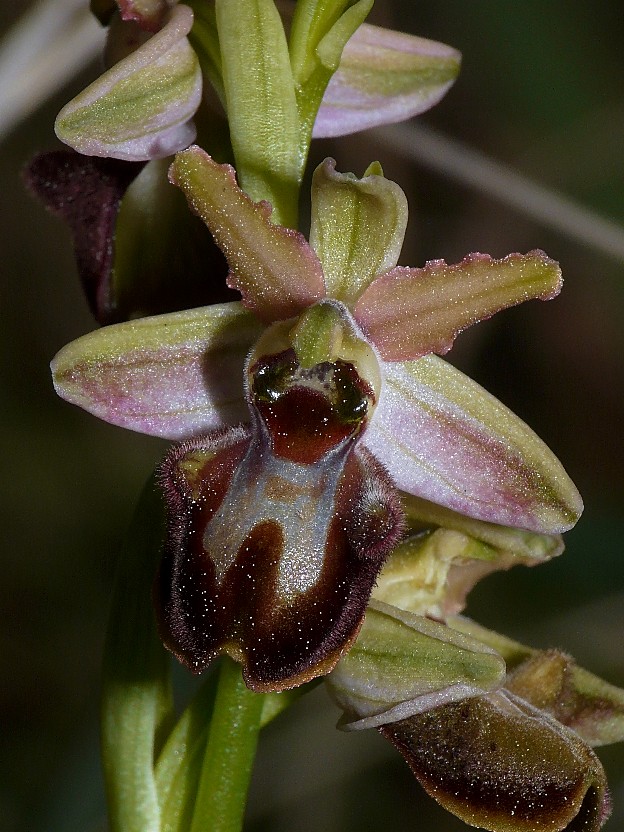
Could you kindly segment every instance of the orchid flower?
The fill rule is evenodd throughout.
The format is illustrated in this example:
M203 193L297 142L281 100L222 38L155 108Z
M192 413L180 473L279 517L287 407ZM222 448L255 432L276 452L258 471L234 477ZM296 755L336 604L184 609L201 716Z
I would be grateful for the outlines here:
M119 667L105 673L103 749L115 829L186 828L222 827L224 770L232 769L243 777L259 728L289 703L304 683L323 677L344 714L339 725L347 731L376 728L398 748L427 792L463 820L497 832L596 832L610 813L604 770L590 747L624 738L624 693L582 670L560 651L534 651L459 616L474 583L495 570L540 563L562 552L561 533L573 526L583 508L578 492L553 454L517 417L442 358L463 329L525 299L551 300L561 289L560 267L540 250L494 258L473 253L454 265L434 260L417 269L397 265L407 224L407 198L375 162L360 179L327 160L313 174L310 242L296 229L299 192L311 137L338 136L419 114L446 93L458 71L459 55L447 46L363 25L373 0L299 0L294 9L279 9L273 0L92 0L92 9L109 29L105 73L60 111L56 134L78 152L39 156L28 173L31 186L70 224L89 301L98 321L111 324L64 347L51 364L59 395L113 424L179 442L168 451L157 475L168 515L163 547L152 489L143 495L128 543L132 553L111 620L113 666L119 644L132 644L120 660L126 672L137 656L150 670L119 685ZM222 654L236 660L243 672L226 658L206 683L158 748L167 666L144 597L130 619L121 612L142 578L153 573L153 554L162 558L153 588L158 628L166 648L197 674ZM225 826L239 828L243 801L229 797ZM219 161L191 144L198 133ZM208 780L197 778L201 750Z
M299 233L273 224L267 203L254 203L236 184L234 171L195 147L178 155L169 174L207 224L229 263L229 285L240 292L243 300L111 326L89 334L61 350L51 365L59 395L114 424L183 442L169 453L160 471L169 513L169 531L156 594L162 636L167 646L196 673L224 651L243 663L246 683L255 690L281 690L329 672L358 634L377 575L405 525L397 489L481 521L517 527L539 535L555 535L573 525L582 509L579 495L554 455L519 419L434 353L446 353L458 331L504 307L534 297L549 299L561 289L560 268L540 251L498 259L473 254L454 267L435 260L419 270L397 266L408 211L404 193L373 164L362 179L338 173L329 159L314 173L310 243Z
M537 829L597 832L610 814L610 801L603 767L591 748L624 739L624 692L578 667L571 658L556 650L536 651L458 616L473 585L487 573L519 563L531 564L559 553L555 539L469 520L467 524L447 509L433 509L440 527L405 539L388 557L373 593L364 624L355 643L325 680L333 697L345 714L338 727L348 731L376 728L401 752L424 789L447 809L471 825L496 832L532 832ZM494 655L507 666L496 673Z

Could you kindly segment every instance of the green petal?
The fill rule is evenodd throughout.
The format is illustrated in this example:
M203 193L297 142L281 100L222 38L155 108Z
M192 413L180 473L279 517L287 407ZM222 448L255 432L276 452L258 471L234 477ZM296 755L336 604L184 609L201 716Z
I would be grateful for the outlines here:
M99 329L80 338L63 348L51 363L55 388L60 396L110 423L140 432L172 439L180 439L249 418L243 391L244 362L251 345L262 331L261 324L238 303L233 302L182 312L144 318Z
M218 164L202 150L195 146L177 155L170 171L170 180L184 191L193 210L203 218L226 257L231 270L229 284L243 294L243 303L264 321L271 322L296 316L325 294L322 270L319 261L303 236L298 232L275 225L270 220L270 206L266 203L255 203L237 186L234 169L230 166Z
M375 276L392 268L397 262L403 242L407 220L407 201L403 192L397 184L384 178L378 165L370 167L361 180L351 174L336 173L334 160L326 159L315 171L312 188L312 217L310 243L318 255L324 270L328 295L351 306Z
M467 596L477 582L492 572L508 569L520 563L531 565L541 561L535 559L518 557L509 551L499 551L484 543L461 532L448 529L442 528L408 538L396 547L387 560L379 577L373 594L375 598L404 610L441 619L459 613L464 607Z
M290 34L290 54L300 120L300 150L305 159L314 127L316 131L317 114L330 79L339 66L344 48L372 8L373 0L331 0L325 3L314 0L300 0L295 7Z
M415 531L436 527L441 527L462 533L501 554L509 553L526 565L538 564L557 556L563 552L564 544L560 535L543 534L532 532L519 528L487 522L473 518L410 494L401 494L409 528Z
M624 690L612 685L577 665L572 658L556 650L540 651L522 644L486 628L469 619L462 617L453 617L448 620L448 625L485 643L504 657L510 672L506 686L511 691L552 716L575 731L591 746L600 746L624 740Z
M449 266L443 261L431 261L422 269L398 267L376 279L360 297L354 311L355 318L379 350L384 359L390 361L412 360L429 353L444 354L451 348L454 338L463 330L505 308L533 298L549 301L559 293L562 283L560 266L537 249L525 255L511 254L500 260L495 260L487 255L471 254L458 264Z
M371 601L365 621L356 641L327 678L332 694L350 721L341 726L349 730L373 727L396 721L446 703L477 695L500 685L504 678L505 664L498 654L472 638L458 638L458 633L438 622L402 611L378 601Z
M373 597L404 610L445 620L464 609L467 596L477 582L493 572L505 570L520 564L533 566L560 554L563 550L563 541L559 535L543 535L472 519L446 508L403 493L402 500L408 527L421 533L406 538L390 554L378 579Z
M84 154L138 161L167 156L190 144L196 132L190 121L201 100L201 74L198 61L186 38L192 26L193 16L188 6L180 5L173 10L166 26L131 54L116 64L62 109L55 123L56 135L64 142Z
M352 0L299 0L293 10L286 6L284 10L286 20L292 15L290 30L290 52L294 78L298 86L302 88L318 68L318 64L324 60L327 68L337 69L344 42L338 49L339 32L352 27L351 35L358 26L348 27L347 23L363 4ZM325 40L331 42L332 50L327 45L318 53L320 44Z

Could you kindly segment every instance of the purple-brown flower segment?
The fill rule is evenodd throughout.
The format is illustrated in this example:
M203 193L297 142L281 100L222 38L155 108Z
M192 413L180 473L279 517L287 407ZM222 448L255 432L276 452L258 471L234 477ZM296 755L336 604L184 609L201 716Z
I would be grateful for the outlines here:
M578 666L571 657L557 650L535 650L454 614L463 609L468 591L486 574L518 564L534 565L560 553L562 544L558 536L537 535L468 519L409 498L406 507L408 526L420 515L423 521L444 526L405 538L390 554L379 577L358 638L326 680L332 696L344 713L339 725L345 732L376 728L402 753L423 788L443 806L471 825L495 832L598 832L609 816L610 802L604 769L592 748L624 739L624 692Z

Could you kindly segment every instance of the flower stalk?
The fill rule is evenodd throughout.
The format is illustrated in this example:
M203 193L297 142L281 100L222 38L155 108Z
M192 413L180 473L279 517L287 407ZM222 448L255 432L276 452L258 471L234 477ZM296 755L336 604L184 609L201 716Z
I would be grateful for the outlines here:
M250 691L243 680L239 664L227 657L222 658L216 694L190 832L238 832L242 827L247 795L260 729L264 696Z

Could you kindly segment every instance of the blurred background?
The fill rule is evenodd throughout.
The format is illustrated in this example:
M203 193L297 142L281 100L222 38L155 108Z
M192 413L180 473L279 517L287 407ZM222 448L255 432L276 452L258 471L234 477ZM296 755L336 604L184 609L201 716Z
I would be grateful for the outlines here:
M373 158L406 190L410 204L410 225L401 263L417 265L438 257L454 263L472 250L498 256L539 247L561 262L566 282L561 298L547 304L534 302L506 312L462 335L449 358L522 416L559 455L586 500L586 514L568 538L565 556L536 570L519 569L489 578L473 592L468 612L482 623L536 646L558 646L575 655L580 664L624 687L624 450L621 438L624 419L624 73L622 8L616 0L470 0L445 0L424 4L403 0L380 0L371 21L452 44L464 54L460 78L445 99L417 122L439 133L413 134L405 147L391 130L314 145L314 159L335 155L338 169L361 173ZM0 329L2 480L1 681L0 827L7 832L92 832L106 828L98 755L99 669L116 554L141 486L165 449L164 443L103 424L54 397L47 364L60 346L94 327L78 284L68 230L25 192L19 174L34 152L58 146L51 127L58 109L99 72L94 61L3 137L0 153L2 215ZM381 829L457 832L466 828L426 797L397 753L374 732L345 735L334 730L338 713L320 689L277 720L263 735L249 808L249 832L371 831ZM624 747L599 749L612 789L614 812L606 832L624 829ZM568 205L547 200L543 219L535 219L537 195L524 180L571 199L589 214L572 213L576 230L565 230ZM31 4L18 0L0 5L0 25L4 33ZM450 157L472 174L472 185L448 175ZM478 166L468 149L486 155ZM449 146L434 138L439 134L456 142ZM499 182L500 196L491 196L492 182ZM0 71L0 88L13 82ZM594 216L620 226L604 228Z

